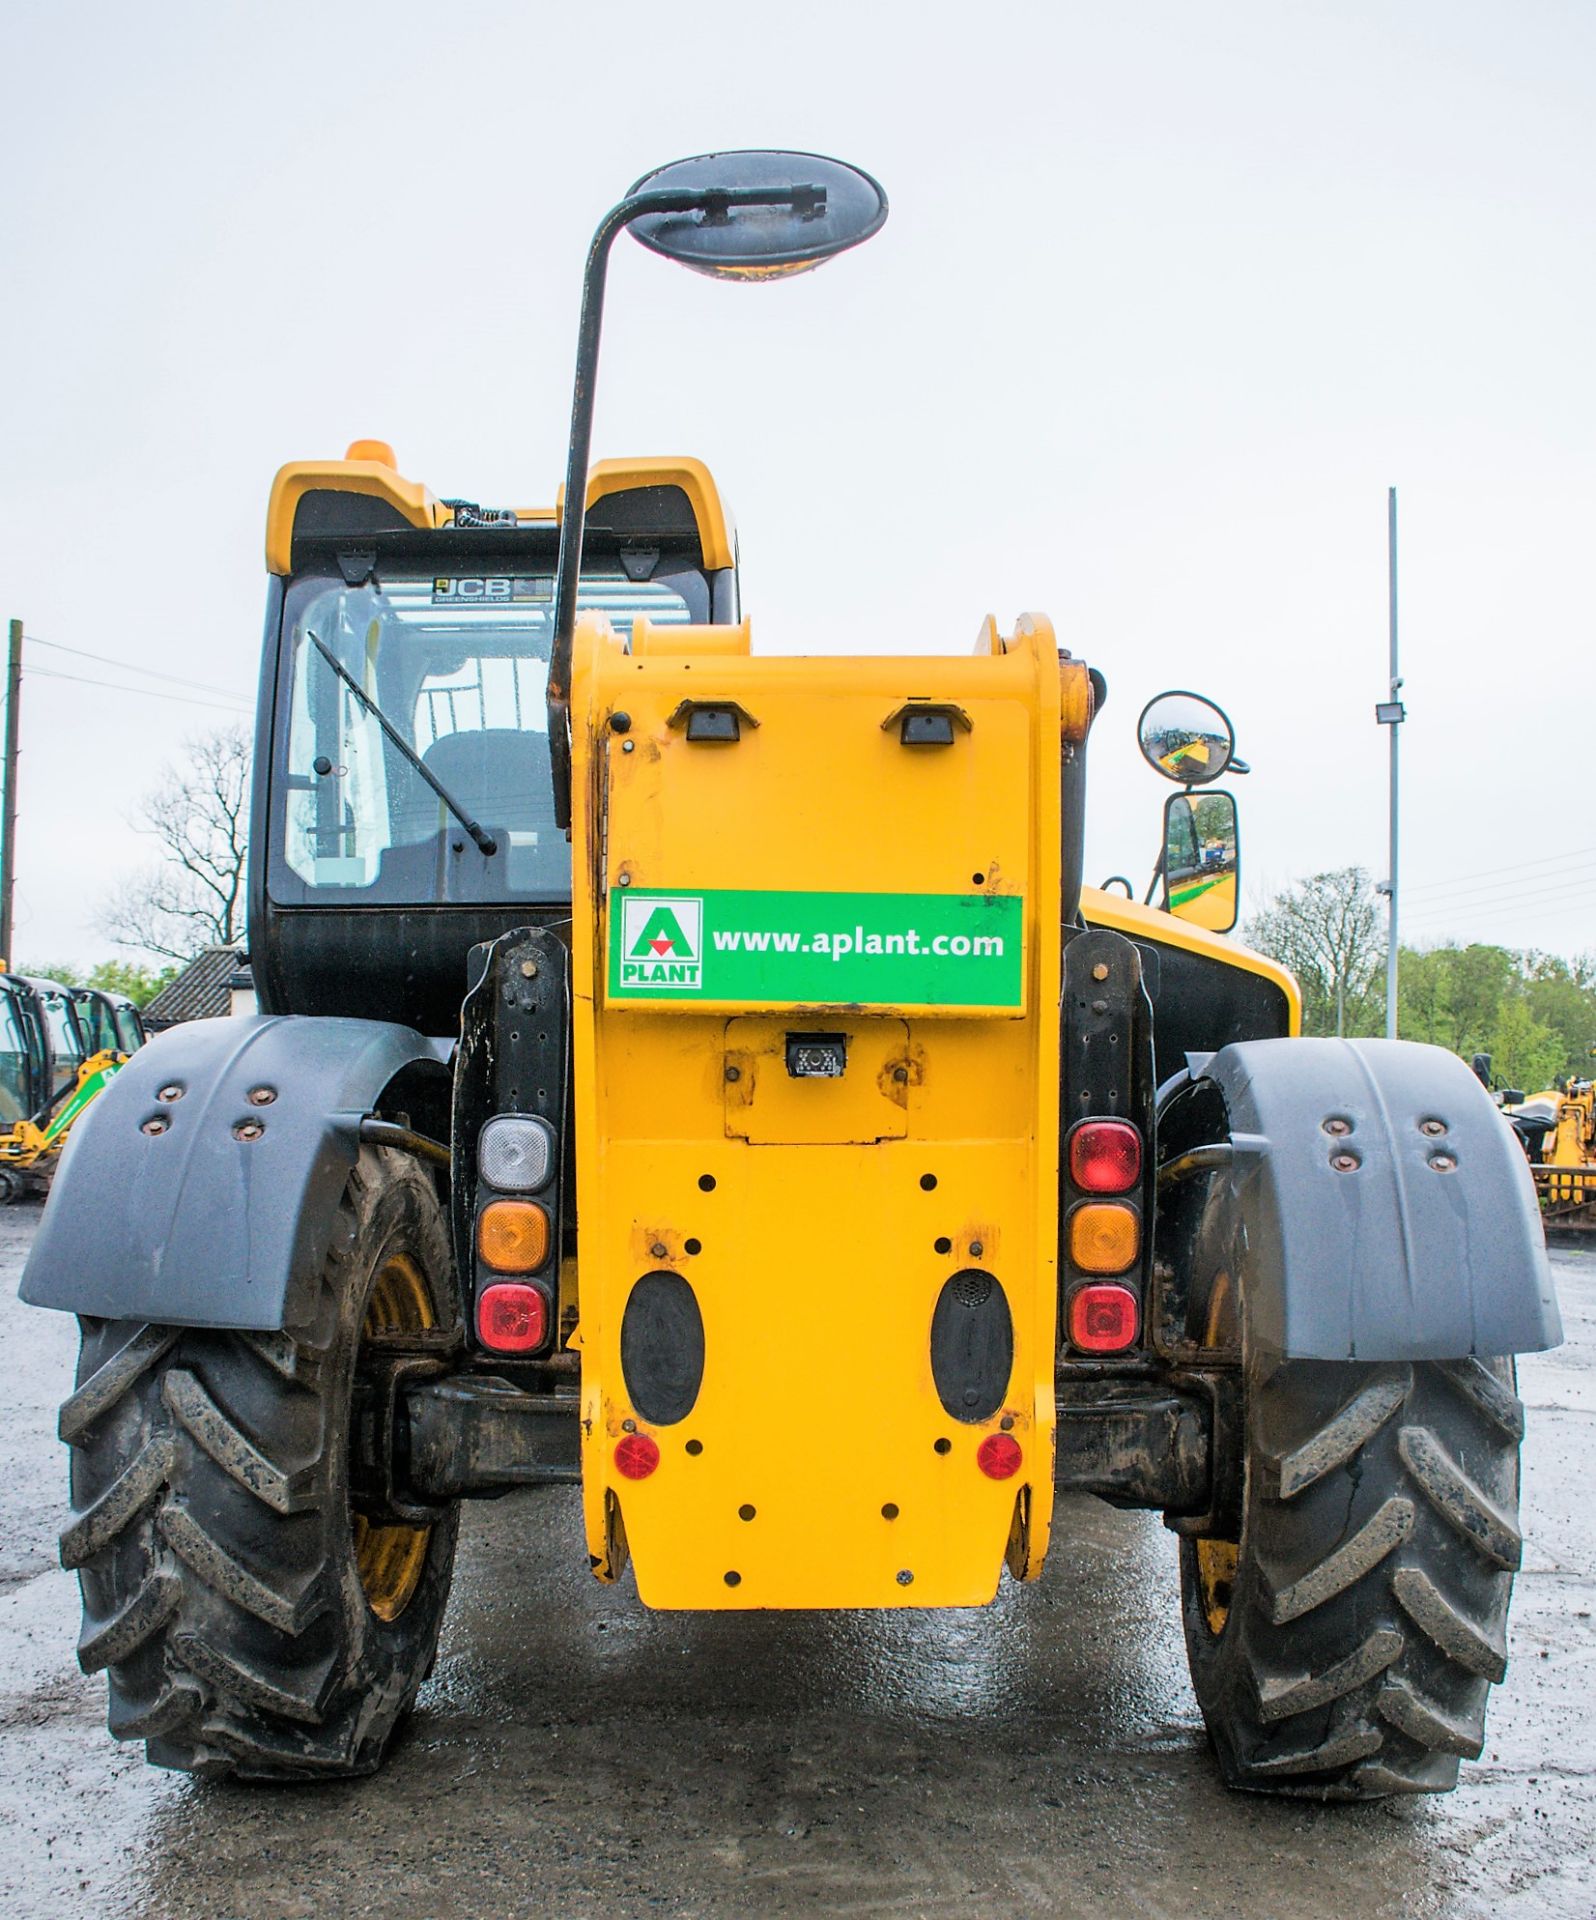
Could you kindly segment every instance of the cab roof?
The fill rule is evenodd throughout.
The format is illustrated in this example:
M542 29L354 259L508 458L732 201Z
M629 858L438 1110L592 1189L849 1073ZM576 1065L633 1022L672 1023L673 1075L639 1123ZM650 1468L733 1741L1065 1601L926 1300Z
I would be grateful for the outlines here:
M421 483L402 477L386 442L354 441L342 460L298 461L283 466L273 480L267 515L266 560L269 573L286 576L294 571L303 549L407 532L470 532L474 541L490 544L505 532L557 530L563 511L563 486L553 506L485 509L465 500L439 500ZM589 472L587 533L692 546L706 573L734 565L732 524L707 466L688 455L601 460Z

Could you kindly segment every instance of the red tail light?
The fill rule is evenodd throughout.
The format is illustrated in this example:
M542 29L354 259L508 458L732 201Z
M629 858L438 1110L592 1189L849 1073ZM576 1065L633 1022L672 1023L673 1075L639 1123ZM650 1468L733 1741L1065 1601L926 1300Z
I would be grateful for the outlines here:
M1078 1125L1070 1136L1069 1151L1070 1176L1077 1188L1090 1193L1118 1194L1133 1188L1140 1179L1142 1163L1142 1141L1137 1128L1125 1122L1114 1120L1088 1120Z
M535 1351L545 1343L549 1327L548 1300L540 1288L524 1283L499 1283L486 1288L478 1300L477 1321L478 1334L484 1346L498 1353L523 1353Z
M1022 1453L1018 1442L1008 1433L998 1432L987 1436L981 1443L977 1451L977 1463L981 1471L993 1479L1004 1480L1012 1477L1021 1465Z
M660 1456L658 1445L648 1434L632 1433L623 1436L616 1445L614 1458L617 1471L630 1480L641 1480L652 1474L659 1464Z
M1093 1353L1119 1352L1134 1344L1138 1334L1139 1312L1136 1296L1123 1286L1107 1284L1094 1284L1083 1287L1072 1296L1069 1308L1069 1328L1071 1341L1078 1349Z

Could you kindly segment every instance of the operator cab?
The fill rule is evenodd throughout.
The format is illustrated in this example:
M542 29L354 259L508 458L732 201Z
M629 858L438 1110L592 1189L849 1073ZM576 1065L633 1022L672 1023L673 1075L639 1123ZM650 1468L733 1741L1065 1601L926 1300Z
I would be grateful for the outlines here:
M270 768L258 798L251 892L252 964L262 1010L389 1018L440 1036L456 1031L468 948L516 926L567 920L571 903L571 845L553 812L546 697L561 509L485 509L463 501L442 502L399 476L385 445L357 442L344 462L284 467L272 489L267 556L273 571L257 763ZM578 611L601 615L626 640L640 617L653 629L737 623L739 615L735 558L726 515L708 470L688 458L602 463L591 474Z
M0 1131L34 1118L47 1102L51 1090L48 1046L38 1004L24 979L0 971Z
M79 1069L91 1050L80 1027L74 1002L75 989L49 978L27 978L25 984L30 988L42 1012L47 1040L49 1099L53 1102L71 1092L77 1082Z

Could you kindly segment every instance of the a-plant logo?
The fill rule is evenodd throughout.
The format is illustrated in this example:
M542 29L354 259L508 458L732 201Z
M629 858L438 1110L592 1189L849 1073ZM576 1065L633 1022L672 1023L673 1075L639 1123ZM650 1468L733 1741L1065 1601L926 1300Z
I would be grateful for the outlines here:
M701 984L703 902L700 897L624 897L622 909L620 987L696 991Z

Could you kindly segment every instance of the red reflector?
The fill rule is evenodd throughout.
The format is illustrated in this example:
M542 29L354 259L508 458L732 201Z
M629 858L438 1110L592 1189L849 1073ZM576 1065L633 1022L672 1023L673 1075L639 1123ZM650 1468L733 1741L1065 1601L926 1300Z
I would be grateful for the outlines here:
M497 1353L518 1353L533 1351L544 1344L548 1330L548 1302L543 1292L537 1287L522 1283L500 1283L488 1287L480 1296L477 1309L477 1327L482 1344Z
M640 1433L631 1433L623 1436L616 1446L614 1456L616 1468L625 1477L632 1480L641 1480L652 1474L659 1464L660 1455L658 1445L650 1436Z
M1070 1136L1069 1157L1071 1179L1080 1190L1093 1193L1123 1193L1138 1184L1142 1162L1142 1140L1137 1129L1124 1121L1083 1121Z
M1076 1347L1087 1352L1099 1353L1120 1351L1132 1345L1137 1338L1139 1317L1137 1298L1126 1287L1110 1284L1096 1284L1083 1287L1072 1296L1069 1311L1070 1339Z
M981 1443L977 1452L977 1463L983 1473L996 1480L1004 1480L1012 1477L1021 1465L1022 1453L1018 1442L1009 1433L999 1432L987 1436Z

